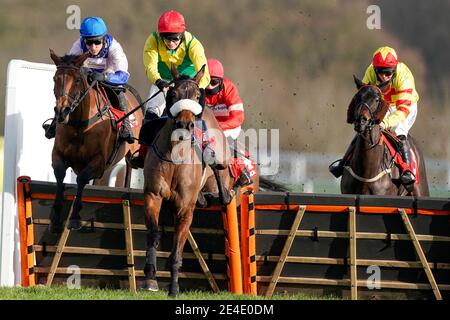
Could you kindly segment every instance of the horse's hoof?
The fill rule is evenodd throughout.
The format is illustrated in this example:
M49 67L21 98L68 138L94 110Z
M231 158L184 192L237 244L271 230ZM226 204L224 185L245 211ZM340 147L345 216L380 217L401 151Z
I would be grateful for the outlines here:
M170 285L169 292L169 296L174 298L178 296L179 294L179 289L178 285Z
M179 292L178 290L170 290L168 296L174 298L176 298L178 296Z
M82 228L81 221L78 219L72 219L69 221L68 228L68 229L73 230L80 230Z
M142 288L145 290L155 292L159 291L159 287L157 281L152 279L148 279L144 281L144 284Z
M49 231L54 234L61 234L63 232L63 228L61 224L50 223L48 227Z

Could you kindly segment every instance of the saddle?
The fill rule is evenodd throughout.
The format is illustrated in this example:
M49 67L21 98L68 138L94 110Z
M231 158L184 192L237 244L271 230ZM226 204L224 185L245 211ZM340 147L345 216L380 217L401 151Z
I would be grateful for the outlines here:
M101 83L98 87L98 92L105 103L109 108L109 112L111 116L111 123L113 127L117 130L119 130L122 124L122 121L118 122L118 120L122 118L126 113L118 109L119 104L119 100L117 92L126 92L128 88L120 86L112 86L105 83ZM136 119L132 113L128 118L133 128L139 125Z

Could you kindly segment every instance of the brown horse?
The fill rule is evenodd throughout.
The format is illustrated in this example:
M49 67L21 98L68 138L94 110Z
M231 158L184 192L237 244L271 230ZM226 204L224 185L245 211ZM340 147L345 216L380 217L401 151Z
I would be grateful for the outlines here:
M50 55L57 68L54 78L54 92L56 100L55 113L57 122L56 133L52 155L52 165L57 183L56 199L52 208L50 231L57 233L61 232L63 219L61 210L64 196L64 180L67 168L71 167L77 176L77 194L69 224L69 229L81 229L79 212L82 208L81 197L86 184L93 179L99 179L125 156L130 156L138 147L138 143L129 144L118 141L118 131L113 124L112 115L109 109L109 104L94 87L95 81L90 86L82 66L89 53L78 56L68 55L59 57L50 49ZM138 105L139 98L134 95L127 89L125 93L129 109ZM143 115L142 109L134 113L138 124L142 123ZM139 131L137 125L134 129L135 136ZM131 168L127 168L130 173Z
M376 86L365 84L355 77L355 81L358 91L353 98L348 110L347 122L352 123L357 134L350 164L346 166L341 181L341 192L345 194L399 195L409 194L399 181L400 171L394 163L393 158L384 141L388 134L383 131L379 124L385 115L389 107L389 103L383 100L382 90ZM408 135L409 143L417 161L420 183L414 183L412 195L417 196L428 196L429 192L424 159L412 136Z
M228 203L231 199L229 186L231 178L227 169L231 159L231 154L225 137L212 111L206 108L201 112L201 117L194 115L202 108L198 102L201 94L198 84L204 73L204 66L192 79L185 76L180 77L173 67L174 86L168 90L166 102L169 112L169 117L166 122L152 142L144 162L144 206L147 231L147 240L146 261L144 270L145 276L144 288L153 291L159 290L156 278L156 254L160 236L158 229L159 216L162 205L166 206L172 211L175 223L174 240L170 257L171 269L171 280L169 295L175 296L179 293L178 276L179 269L182 264L182 253L188 234L199 193L208 177L214 175L219 181L219 193L223 203ZM207 146L212 140L215 144L214 152ZM201 161L208 157L210 165L206 165Z

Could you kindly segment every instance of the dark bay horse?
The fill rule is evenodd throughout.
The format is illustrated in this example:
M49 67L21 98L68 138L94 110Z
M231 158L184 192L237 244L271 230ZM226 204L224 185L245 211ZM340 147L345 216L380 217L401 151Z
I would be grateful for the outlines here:
M156 275L156 256L160 238L158 227L160 211L163 205L173 213L175 227L172 250L169 260L171 264L171 281L168 295L175 296L179 294L178 275L179 269L182 264L182 254L191 224L199 193L209 176L213 175L219 178L221 182L219 190L222 200L226 205L231 199L231 193L229 189L231 177L226 169L231 162L231 154L225 137L212 111L206 108L202 111L199 102L201 93L198 84L204 73L205 65L192 79L185 76L179 76L176 69L172 68L174 86L167 92L166 107L170 115L166 122L152 142L144 162L144 206L147 231L147 240L146 261L144 270L145 276L144 288L153 291L159 290ZM215 143L214 152L215 158L213 167L203 164L201 159L206 157L207 146L200 146L211 141ZM203 139L198 133L202 133L202 125L207 128L207 139ZM201 120L195 117L201 112Z
M82 208L81 197L86 184L93 179L99 179L125 156L130 156L139 147L137 142L130 144L118 141L118 131L113 125L112 116L109 110L109 104L94 87L94 82L90 86L82 66L89 53L78 56L68 55L59 57L50 49L50 55L57 68L54 78L54 92L56 100L55 113L57 122L56 133L52 155L52 165L57 183L56 199L52 208L50 230L56 233L61 232L63 220L62 213L62 202L64 198L64 180L67 168L71 167L77 176L77 192L72 214L69 224L69 229L81 229L79 212ZM137 106L140 98L133 95L129 89L125 93L129 109ZM143 115L142 109L134 113L138 124L142 123ZM138 133L139 127L135 125L134 130L135 137Z
M350 104L347 115L347 122L353 124L357 135L352 156L350 163L346 166L341 181L341 192L345 194L399 195L405 195L409 194L399 180L400 173L384 141L387 136L379 125L389 107L389 103L383 100L382 88L365 84L355 77L355 81L358 91L353 98ZM411 135L407 136L417 163L420 182L414 184L412 195L417 196L429 196L429 191L423 155Z

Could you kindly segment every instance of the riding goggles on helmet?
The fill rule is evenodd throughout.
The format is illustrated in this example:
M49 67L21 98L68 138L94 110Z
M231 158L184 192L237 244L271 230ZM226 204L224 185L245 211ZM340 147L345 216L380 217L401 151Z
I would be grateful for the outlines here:
M165 33L161 34L161 36L164 40L173 41L180 41L182 38L182 33Z
M375 72L378 74L384 74L385 76L389 76L393 75L396 71L396 68L377 67L375 67L375 68Z
M99 45L103 43L103 38L96 38L94 39L84 39L86 46L90 46L94 44L97 45Z

